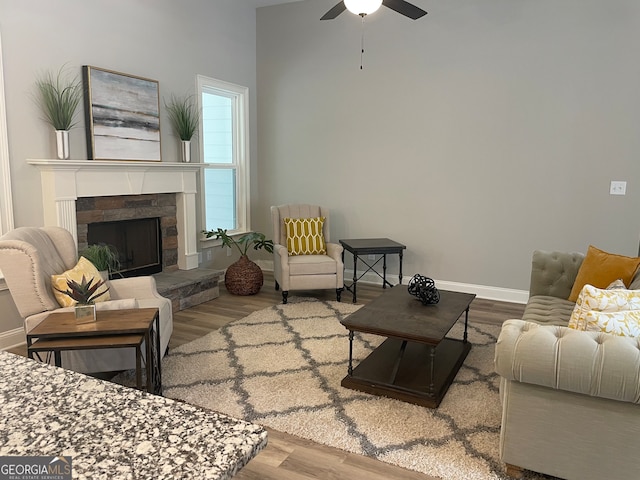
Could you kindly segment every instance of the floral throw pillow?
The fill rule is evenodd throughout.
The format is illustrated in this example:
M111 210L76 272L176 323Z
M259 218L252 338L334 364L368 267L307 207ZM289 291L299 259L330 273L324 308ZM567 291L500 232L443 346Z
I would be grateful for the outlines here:
M591 331L598 331L623 336L636 337L640 336L640 310L627 310L629 311L607 312L588 311L586 315L586 330Z
M615 312L635 310L640 310L640 290L625 290L615 289L609 290L597 288L588 284L582 288L577 300L569 322L569 327L579 330L587 330L587 314L590 312Z

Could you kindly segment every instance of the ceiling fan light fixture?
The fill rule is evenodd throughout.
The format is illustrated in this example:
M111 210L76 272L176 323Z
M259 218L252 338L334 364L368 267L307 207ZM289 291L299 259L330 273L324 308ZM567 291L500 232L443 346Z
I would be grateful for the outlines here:
M368 15L374 12L379 9L382 4L382 0L344 0L344 4L349 11L357 15L362 15L360 16Z

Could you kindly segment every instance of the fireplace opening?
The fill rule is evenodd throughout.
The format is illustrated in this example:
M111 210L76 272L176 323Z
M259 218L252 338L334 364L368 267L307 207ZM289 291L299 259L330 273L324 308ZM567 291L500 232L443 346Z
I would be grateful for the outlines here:
M118 253L121 267L118 273L125 277L129 277L154 274L162 271L162 239L160 223L160 218L144 218L105 222L88 223L87 240L88 245L103 243L114 246Z

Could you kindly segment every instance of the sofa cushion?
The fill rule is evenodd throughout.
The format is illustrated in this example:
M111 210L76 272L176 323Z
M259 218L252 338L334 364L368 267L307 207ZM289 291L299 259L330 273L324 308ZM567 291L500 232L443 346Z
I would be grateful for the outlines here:
M522 319L526 321L541 324L566 326L569 321L575 305L573 302L552 296L537 295L530 298L525 309Z
M585 284L589 284L599 288L606 288L609 284L617 279L621 279L627 287L629 286L640 265L640 257L630 257L608 253L590 245L584 260L581 265L569 296L568 300L576 302L581 291Z
M597 288L591 285L587 284L583 288L579 295L570 319L568 326L578 330L587 330L587 314L592 311L599 312L615 312L633 310L640 310L640 290L624 290L616 289L610 290Z
M530 285L529 293L531 297L540 295L557 297L567 300L569 296L584 257L583 253L575 252L569 253L565 252L537 250L533 252L532 259Z
M134 298L128 298L124 299L111 300L102 302L96 304L96 311L113 310L134 309L138 307L138 301Z
M285 226L287 239L287 250L290 255L322 255L326 254L326 246L323 231L324 217L317 217L313 218L283 218Z
M312 275L335 275L337 272L337 262L332 258L326 255L299 255L289 257L289 272L291 276Z

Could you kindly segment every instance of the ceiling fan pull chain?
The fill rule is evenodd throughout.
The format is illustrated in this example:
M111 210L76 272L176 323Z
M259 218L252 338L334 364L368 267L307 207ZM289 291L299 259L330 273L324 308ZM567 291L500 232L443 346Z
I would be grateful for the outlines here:
M364 43L365 23L365 15L362 15L361 28L361 44L360 61L361 59L360 67L361 71L363 68L363 63L364 47Z

